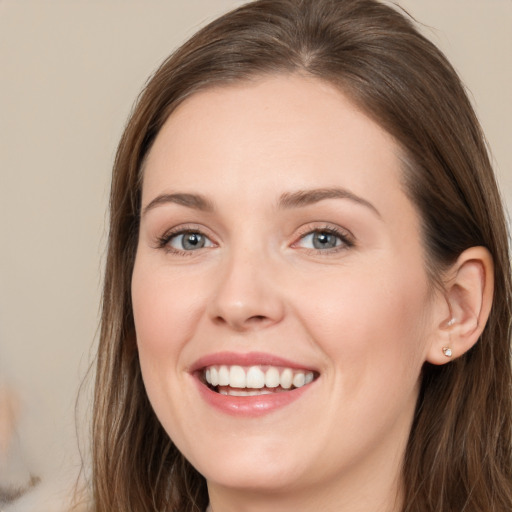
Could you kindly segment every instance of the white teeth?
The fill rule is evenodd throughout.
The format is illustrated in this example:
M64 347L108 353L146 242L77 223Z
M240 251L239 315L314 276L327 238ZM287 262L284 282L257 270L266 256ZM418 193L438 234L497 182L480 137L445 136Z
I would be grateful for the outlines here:
M297 373L293 376L293 380L292 382L295 387L302 387L305 383L305 374L301 372L298 373Z
M230 371L230 378L229 385L234 388L243 388L247 387L247 383L245 370L240 366L231 366Z
M236 396L258 396L262 395L273 394L273 392L268 390L250 390L250 391L238 389L222 389L218 391L223 395Z
M247 378L246 387L251 388L260 389L265 386L265 375L261 369L257 366L249 367L249 371L247 373Z
M239 389L232 389L228 390L227 394L231 396L247 396L247 391L243 391Z
M281 387L285 389L287 389L291 388L293 380L293 373L291 369L285 369L281 374L280 381Z
M218 374L218 384L221 386L228 386L230 383L230 371L227 366L223 365L224 366L220 366Z
M208 367L204 373L204 377L207 383L214 387L219 386L224 388L229 387L238 390L250 389L254 391L243 391L241 395L236 391L223 389L218 391L224 394L229 394L239 396L251 396L251 394L266 394L264 388L268 388L272 389L280 387L284 390L288 390L292 388L298 388L310 383L314 380L314 373L288 368L280 369L276 367L268 367L266 371L259 366L253 366L246 368L236 365L230 366L222 365Z
M271 367L266 371L265 376L265 383L266 387L273 388L279 386L280 382L280 378L278 369L276 368Z

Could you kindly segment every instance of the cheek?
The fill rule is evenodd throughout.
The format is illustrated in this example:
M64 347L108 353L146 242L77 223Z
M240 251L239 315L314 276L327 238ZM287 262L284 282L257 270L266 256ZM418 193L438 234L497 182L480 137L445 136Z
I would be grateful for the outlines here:
M202 305L205 301L197 286L190 286L190 279L180 278L179 274L171 274L163 268L156 267L142 257L135 265L132 277L132 302L139 359L145 389L154 411L160 421L171 437L180 438L184 435L176 419L181 417L185 401L182 395L172 391L181 388L186 374L183 370L185 366L184 358L201 316Z
M142 359L147 355L159 358L178 354L183 345L193 336L194 329L199 321L201 306L204 302L204 298L197 287L187 285L187 280L180 279L179 275L172 278L164 272L159 272L136 262L132 279L132 300L137 342Z
M422 269L406 270L392 266L375 265L373 270L367 268L365 272L347 271L342 277L332 278L330 286L325 286L325 282L308 282L309 292L303 301L301 309L304 321L308 326L311 337L319 343L335 365L339 376L345 379L344 388L351 392L361 388L361 380L369 379L377 383L384 381L416 383L423 363L428 334L426 317L429 307L428 285Z
M161 268L156 268L149 262L141 258L135 265L132 277L131 293L137 343L140 364L145 388L153 409L160 421L171 437L184 435L175 419L180 417L186 401L182 395L173 393L173 390L180 389L183 384L184 355L187 349L188 342L193 336L200 318L204 298L194 286L186 286L190 279L183 279L178 275L171 276Z

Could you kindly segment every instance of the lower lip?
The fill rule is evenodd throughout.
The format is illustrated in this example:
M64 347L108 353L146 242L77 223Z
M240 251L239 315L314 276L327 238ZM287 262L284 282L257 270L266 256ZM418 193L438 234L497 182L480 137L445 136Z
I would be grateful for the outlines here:
M288 391L278 392L270 394L251 396L233 396L220 394L212 390L196 378L196 382L200 393L202 397L208 404L225 413L236 416L251 417L255 417L264 415L286 406L299 399L310 388L313 383Z

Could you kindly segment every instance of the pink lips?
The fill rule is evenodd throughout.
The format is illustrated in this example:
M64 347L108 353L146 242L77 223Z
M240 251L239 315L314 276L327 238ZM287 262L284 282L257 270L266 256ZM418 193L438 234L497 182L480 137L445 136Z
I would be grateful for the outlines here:
M192 365L190 372L193 376L201 396L206 403L227 414L244 417L257 417L271 412L286 406L297 400L311 388L312 383L293 390L253 396L235 396L225 395L215 392L206 385L201 378L200 371L206 367L217 365L262 366L272 366L315 371L314 369L280 357L264 353L254 352L242 354L229 352L221 352L202 357Z

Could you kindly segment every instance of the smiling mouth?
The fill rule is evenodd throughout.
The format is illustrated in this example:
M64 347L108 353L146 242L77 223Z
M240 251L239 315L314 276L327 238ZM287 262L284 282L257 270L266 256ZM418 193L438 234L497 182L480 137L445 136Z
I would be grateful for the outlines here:
M317 376L314 371L272 366L250 366L246 367L237 365L216 365L207 367L202 370L203 382L212 390L223 395L236 396L256 396L291 391L309 384L314 381Z

